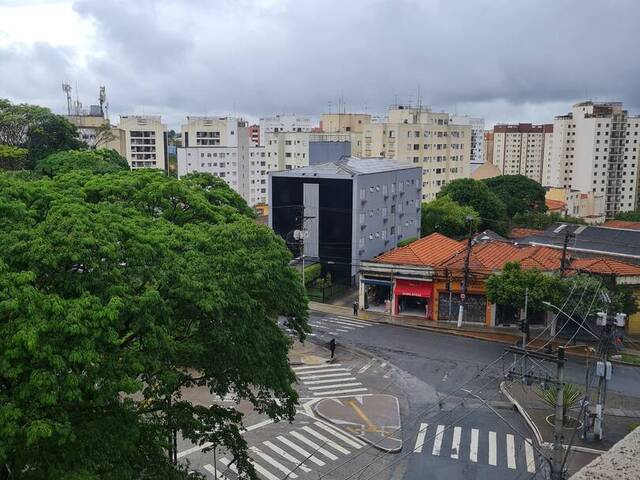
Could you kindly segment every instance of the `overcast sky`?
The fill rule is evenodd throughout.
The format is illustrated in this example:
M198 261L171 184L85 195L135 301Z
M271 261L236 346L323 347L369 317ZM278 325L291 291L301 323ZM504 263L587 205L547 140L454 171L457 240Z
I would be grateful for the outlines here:
M640 0L131 0L0 0L0 98L45 105L62 114L67 109L61 82L70 82L84 104L95 103L99 85L106 85L112 121L120 114L161 114L170 127L177 127L186 114L241 115L251 120L280 112L313 115L336 110L341 97L347 111L383 114L390 103L416 103L420 91L423 104L442 110L485 117L488 126L498 122L546 122L570 110L571 104L584 99L623 101L632 114L640 114Z

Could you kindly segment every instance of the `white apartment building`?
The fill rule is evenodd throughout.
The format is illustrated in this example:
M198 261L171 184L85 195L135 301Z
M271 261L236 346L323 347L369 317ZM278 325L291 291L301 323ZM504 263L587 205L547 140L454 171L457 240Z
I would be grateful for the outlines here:
M549 186L575 190L585 193L590 192L604 196L604 215L612 218L616 213L635 209L638 203L637 193L640 128L640 117L628 115L621 102L598 102L586 101L574 105L570 113L555 118L553 144L551 155L544 167L543 176Z
M471 126L471 141L470 160L472 172L485 162L484 153L484 146L485 122L483 118L470 117L465 115L459 116L453 115L450 119L450 124L459 125L467 125Z
M276 116L261 118L259 122L259 129L262 142L264 145L264 137L266 133L289 132L310 132L312 128L311 118L307 117L292 115L276 115Z
M145 168L155 168L167 170L168 166L166 161L167 157L167 126L161 122L161 116L120 116L118 127L121 130L124 137L124 153L132 169Z
M188 116L186 124L181 125L182 143L182 147L221 146L233 147L238 145L237 132L239 128L247 126L243 120L235 117L217 117L195 116Z
M432 112L428 107L413 108L413 107L398 106L390 109L386 121L381 123L373 123L364 126L362 146L364 157L381 157L413 164L422 167L422 200L433 200L442 187L452 180L470 177L471 141L471 125L458 125L451 123L449 114Z
M499 169L503 175L522 175L543 184L543 168L546 156L550 155L553 138L553 125L535 125L528 123L521 123L516 125L496 125L493 130L493 162Z

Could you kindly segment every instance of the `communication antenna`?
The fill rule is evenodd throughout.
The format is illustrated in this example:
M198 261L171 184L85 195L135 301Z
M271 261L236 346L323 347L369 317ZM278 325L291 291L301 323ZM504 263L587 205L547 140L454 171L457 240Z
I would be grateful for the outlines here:
M71 107L72 103L71 94L72 88L70 84L62 82L62 89L66 96L67 103L68 115L71 115Z
M100 111L104 118L105 115L104 110L105 110L106 96L106 90L105 86L100 86L99 89L99 95L98 99L100 108Z
M74 105L75 115L79 115L78 116L82 114L82 105L80 101L79 100L79 91L77 81L76 82L76 100Z

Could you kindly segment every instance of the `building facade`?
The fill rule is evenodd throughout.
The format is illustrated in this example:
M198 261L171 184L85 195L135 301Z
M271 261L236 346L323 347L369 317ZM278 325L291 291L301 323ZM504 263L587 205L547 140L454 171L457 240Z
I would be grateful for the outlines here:
M549 160L545 166L543 174L547 185L557 187L601 194L605 196L604 215L611 217L620 212L634 210L638 204L638 171L640 128L640 117L629 115L620 102L598 102L586 101L574 105L570 113L555 118L553 146Z
M259 124L260 134L263 135L270 133L287 132L310 132L312 129L311 119L308 117L293 115L277 115L270 117L265 117L260 119Z
M494 164L493 157L494 139L494 135L493 130L489 131L484 131L484 157L485 163L489 163Z
M469 125L471 128L471 137L470 156L471 170L472 172L485 162L484 151L485 150L484 145L485 122L483 118L476 118L468 116L451 116L450 123L454 125Z
M293 240L293 231L303 229L309 233L304 242L304 255L321 263L324 273L330 272L334 281L351 284L357 272L361 261L370 259L397 246L397 242L405 238L420 236L421 168L380 158L363 158L348 157L339 161L285 171L272 172L269 176L270 226L275 232L284 238L296 256L300 255L300 244Z
M162 123L160 115L156 116L120 116L118 127L122 132L124 139L124 155L127 159L131 169L148 168L154 168L168 170L167 157L167 148L168 142L166 125Z
M514 125L495 125L493 131L493 163L499 168L503 175L522 175L543 184L543 166L545 162L545 155L549 155L553 139L553 125L536 125L525 123Z
M443 112L437 113L426 107L415 108L411 107L398 106L390 109L386 121L381 123L372 123L364 126L362 146L364 156L379 156L414 165L422 168L422 200L426 201L433 200L442 187L453 180L470 176L471 145L472 129L470 125L456 125L451 123L449 114Z

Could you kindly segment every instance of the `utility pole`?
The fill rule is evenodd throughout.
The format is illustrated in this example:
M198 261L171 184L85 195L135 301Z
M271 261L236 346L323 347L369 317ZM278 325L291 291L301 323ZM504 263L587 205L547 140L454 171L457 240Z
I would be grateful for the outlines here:
M468 239L466 255L464 265L464 275L462 287L462 291L461 298L458 315L457 327L460 328L462 327L467 290L469 273L469 263L472 246L473 238L473 217L467 216L465 219L468 224L469 228L469 235Z
M551 480L564 480L563 461L563 428L564 420L563 416L564 412L563 404L564 390L564 386L563 382L564 376L564 372L565 352L564 347L560 346L557 353L557 367L556 390L556 403L554 421L554 439L551 470Z
M562 255L561 262L561 275L564 276L567 266L567 251L569 239L574 237L574 234L566 230L563 245Z

